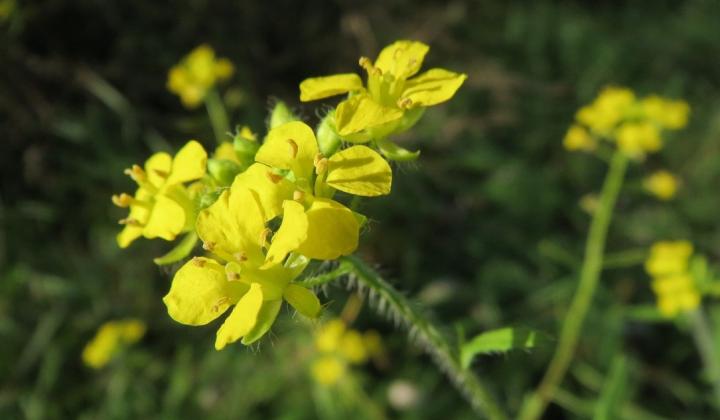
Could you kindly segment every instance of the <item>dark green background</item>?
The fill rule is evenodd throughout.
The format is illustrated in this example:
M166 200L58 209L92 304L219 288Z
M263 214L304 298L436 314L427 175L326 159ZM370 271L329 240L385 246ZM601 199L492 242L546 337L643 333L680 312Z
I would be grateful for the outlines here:
M576 204L582 195L598 190L606 166L595 158L564 152L560 141L576 110L607 84L626 85L641 94L657 93L687 100L692 108L691 122L660 154L632 167L607 244L611 252L644 247L659 239L688 238L710 259L720 259L720 4L716 1L601 1L593 2L415 1L353 2L289 1L258 2L49 0L20 2L11 17L0 24L0 418L316 418L318 394L307 374L308 328L284 311L272 337L251 351L237 344L217 354L212 348L215 327L189 328L172 323L161 301L171 279L171 270L157 268L149 257L163 254L168 244L141 240L122 252L113 241L123 211L111 206L110 195L133 187L121 170L159 150L175 150L191 137L213 147L212 131L203 109L188 112L165 88L166 71L193 47L205 42L236 64L236 74L224 91L242 91L242 102L230 107L232 120L264 133L264 118L274 99L284 100L309 122L316 122L316 104L299 104L297 85L305 77L358 70L359 55L375 56L383 45L401 38L420 39L432 45L424 68L437 66L468 73L468 81L450 103L430 110L402 144L423 150L417 163L396 165L392 196L365 202L362 210L373 219L358 252L447 327L462 326L468 335L503 325L526 325L554 336L574 288L589 219ZM546 418L585 418L592 408L613 358L628 356L631 378L622 402L668 418L710 418L713 414L697 354L688 333L670 323L649 323L623 317L623 307L654 302L648 280L640 266L605 272L575 364L562 388L578 399L572 408L552 406ZM356 368L358 379L375 406L393 418L473 418L473 413L422 352L408 343L407 336L366 307L355 326L381 330L388 350L389 366ZM551 345L534 351L481 357L474 366L511 413L539 379L552 351ZM142 318L150 325L146 337L107 368L95 372L81 365L80 352L102 321L129 316ZM678 173L684 184L677 201L660 203L642 192L639 179L658 167ZM415 408L401 412L387 405L387 388L398 378L412 382L423 397ZM343 287L328 288L329 314L339 311L348 294ZM348 407L369 405L353 393L345 397Z

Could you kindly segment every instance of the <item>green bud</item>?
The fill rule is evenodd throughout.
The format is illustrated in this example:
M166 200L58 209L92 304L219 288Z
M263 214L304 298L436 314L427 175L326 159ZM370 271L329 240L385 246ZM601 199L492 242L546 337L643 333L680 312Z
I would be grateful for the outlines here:
M259 148L258 142L247 138L242 136L238 134L234 138L233 142L233 146L238 157L245 167L249 166L254 160L257 152Z
M340 145L341 139L336 130L335 118L334 117L335 111L333 110L328 113L321 121L316 130L317 141L318 141L320 151L324 156L328 157L332 156Z
M240 173L241 167L235 162L223 159L208 159L207 164L207 168L212 177L222 186L227 186L231 185L236 175Z
M295 115L291 111L284 102L278 100L271 112L270 116L269 125L269 129L272 129L286 123L299 120L299 118Z
M413 152L399 146L386 139L379 139L376 143L380 151L384 156L390 160L399 161L413 161L417 159L420 155L420 151Z

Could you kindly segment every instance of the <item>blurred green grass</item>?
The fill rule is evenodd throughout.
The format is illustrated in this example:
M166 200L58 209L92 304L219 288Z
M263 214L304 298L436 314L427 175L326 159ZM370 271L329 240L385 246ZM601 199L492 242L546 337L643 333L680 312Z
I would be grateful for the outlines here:
M590 158L566 153L559 144L575 110L606 84L627 85L642 94L655 93L686 99L692 106L691 123L661 154L632 169L630 187L622 197L609 241L610 250L637 248L663 238L690 238L709 258L720 259L717 216L720 205L720 46L717 35L720 7L716 1L603 2L442 2L398 0L386 2L196 2L148 3L50 0L40 3L19 3L14 15L0 24L0 227L0 418L317 418L318 407L301 353L308 345L308 329L288 315L258 350L234 346L217 354L212 348L213 327L190 329L171 323L160 300L169 286L170 271L156 268L147 256L161 255L167 245L143 240L124 252L115 247L114 238L122 211L112 207L108 196L131 187L121 170L157 150L169 150L194 137L212 146L212 130L202 110L187 112L165 88L166 70L191 48L205 41L235 62L238 72L229 89L242 93L240 102L230 109L233 121L262 131L270 97L287 101L309 120L317 118L313 107L297 103L297 82L309 76L354 70L358 55L373 55L386 43L398 38L419 38L431 44L427 67L440 66L469 73L468 83L451 103L431 111L407 138L408 146L423 148L420 162L398 167L392 196L366 203L363 210L374 219L360 252L409 295L423 297L439 320L473 333L503 325L521 324L553 333L572 293L588 220L577 204L582 195L599 189L604 166ZM608 271L597 297L575 367L564 387L572 395L593 403L616 355L626 354L631 379L624 400L669 418L708 418L712 413L691 339L669 325L624 320L622 305L653 302L646 277L639 269ZM392 362L385 371L370 367L359 372L365 392L392 418L473 418L473 414L449 384L405 336L366 308L357 324L382 331ZM540 377L551 348L482 359L475 366L512 411ZM83 367L80 360L81 349L102 321L128 315L148 321L147 337L99 373ZM676 202L656 203L631 186L654 168L667 168L683 177L683 188ZM413 409L400 411L388 406L387 389L398 378L410 380L424 396ZM338 312L347 294L342 288L329 289L330 312ZM582 402L567 413L553 407L547 418L583 418Z

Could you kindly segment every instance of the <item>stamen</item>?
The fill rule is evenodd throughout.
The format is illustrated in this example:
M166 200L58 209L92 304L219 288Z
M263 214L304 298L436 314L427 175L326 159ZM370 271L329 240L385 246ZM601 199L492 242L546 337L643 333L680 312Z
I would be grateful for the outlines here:
M274 172L268 171L265 173L269 180L275 184L279 183L283 178L281 175L276 174L272 173Z
M227 297L221 297L221 298L216 301L216 302L212 307L212 312L218 312L220 307L221 306L229 302L229 298Z
M205 266L206 262L206 261L198 257L193 257L192 260L191 260L194 265L201 268Z
M125 208L129 207L133 204L134 200L134 198L128 194L124 193L120 193L122 194L112 196L112 203L118 207Z
M268 228L266 228L261 232L260 237L260 243L261 247L265 247L267 244L268 239L269 235L273 232Z
M239 262L244 262L248 259L246 254L244 251L240 251L233 254L233 257Z
M303 201L305 197L305 193L303 191L299 190L295 190L293 193L293 200L298 202L302 202Z
M203 242L203 244L202 246L204 250L211 252L214 250L216 244L213 242L207 241L209 242Z
M142 227L145 225L141 223L136 219L128 217L129 218L121 219L117 222L122 225L134 226L138 227Z
M139 165L135 164L130 168L125 170L124 173L129 176L138 183L147 180L147 174Z
M299 148L296 142L292 139L288 139L288 143L290 147L290 154L293 159L296 158Z
M399 108L407 109L411 107L413 105L413 101L410 98L406 97L404 98L400 98L396 103Z
M382 76L382 71L378 68L373 65L371 60L369 58L365 57L361 57L359 60L359 65L366 70L368 74L370 74L378 76Z
M319 175L323 174L327 169L328 163L328 159L323 157L315 162L315 166L316 172Z

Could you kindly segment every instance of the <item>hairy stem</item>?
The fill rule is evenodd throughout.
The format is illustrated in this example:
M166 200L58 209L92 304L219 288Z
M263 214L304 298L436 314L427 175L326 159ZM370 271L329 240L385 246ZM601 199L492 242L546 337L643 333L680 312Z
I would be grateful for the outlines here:
M226 111L218 92L214 89L210 89L205 96L205 102L217 143L220 144L226 139L227 134L229 131L229 124Z
M599 205L593 216L589 234L586 244L585 255L580 274L579 284L568 311L564 319L555 353L545 374L535 393L527 399L518 417L523 420L534 420L541 417L563 379L574 356L584 321L591 305L603 265L604 249L608 230L617 198L621 189L628 162L628 158L619 151L614 154L611 160L609 169L602 190Z
M457 349L453 348L444 336L419 310L412 306L408 300L388 283L377 273L356 257L351 256L342 258L341 266L345 265L351 267L357 283L369 289L371 296L376 295L379 299L379 309L388 311L391 316L408 328L431 356L435 362L472 405L474 409L492 419L505 420L506 416L494 400L480 379L469 370L462 367Z
M718 353L715 348L712 332L702 308L698 308L689 314L691 322L692 334L705 369L705 374L708 380L712 385L714 393L714 400L716 408L720 410L720 362L717 358Z

